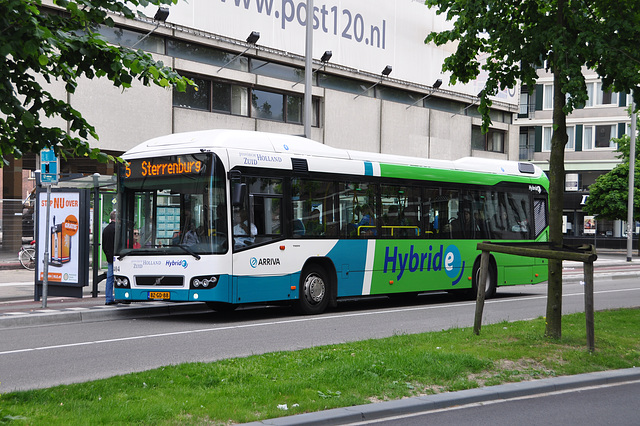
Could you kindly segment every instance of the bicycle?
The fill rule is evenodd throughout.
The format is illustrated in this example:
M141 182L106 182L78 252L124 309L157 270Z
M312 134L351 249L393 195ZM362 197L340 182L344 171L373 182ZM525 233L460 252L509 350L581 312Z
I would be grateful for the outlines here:
M18 254L20 262L24 268L31 271L35 270L36 262L36 254L34 246L35 244L35 240L30 243L30 246L22 246Z

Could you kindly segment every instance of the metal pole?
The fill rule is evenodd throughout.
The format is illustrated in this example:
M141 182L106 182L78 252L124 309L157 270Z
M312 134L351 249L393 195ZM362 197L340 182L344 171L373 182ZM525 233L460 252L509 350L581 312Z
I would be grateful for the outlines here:
M634 216L633 212L634 202L635 172L635 160L636 130L636 106L635 102L632 102L630 145L629 166L629 177L628 200L627 231L627 261L632 262L632 250L634 221Z
M48 273L50 242L51 233L50 218L51 190L51 183L48 183L47 188L47 197L46 220L45 245L43 259L44 263L43 274L42 299L42 308L47 308L48 282Z
M312 76L313 72L312 67L313 43L313 0L307 0L306 40L305 57L305 77L304 108L304 136L310 139L311 135L312 100Z
M95 172L93 176L94 184L94 189L93 194L94 200L93 207L93 258L92 263L93 269L92 290L91 294L93 298L97 298L99 293L98 288L98 279L100 263L99 246L99 242L101 226L100 216L101 217L99 186L99 180L100 174Z

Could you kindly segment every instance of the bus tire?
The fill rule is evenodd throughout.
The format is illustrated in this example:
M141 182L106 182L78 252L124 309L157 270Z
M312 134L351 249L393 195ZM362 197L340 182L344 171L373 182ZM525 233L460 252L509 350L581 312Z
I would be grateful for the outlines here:
M497 288L497 274L495 265L493 261L489 261L488 273L485 285L485 299L491 298L495 295ZM473 272L472 291L472 295L475 299L477 296L478 285L480 272L480 261L478 258L474 264Z
M324 312L328 305L330 297L329 293L330 289L330 282L327 274L323 268L316 264L311 264L304 268L300 278L299 293L299 297L294 306L296 311L300 314L307 315L318 314Z

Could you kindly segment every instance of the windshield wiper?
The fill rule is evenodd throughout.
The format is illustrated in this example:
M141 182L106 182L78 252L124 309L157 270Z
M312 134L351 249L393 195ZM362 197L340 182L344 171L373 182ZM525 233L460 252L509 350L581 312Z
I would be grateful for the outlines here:
M128 252L121 254L117 256L118 260L121 260L127 256L133 253L136 254L143 254L141 253L150 254L157 254L158 252L157 250L145 249L130 249ZM161 245L157 245L156 247L162 247ZM164 253L166 254L166 250Z
M193 256L196 260L200 260L201 258L201 256L196 253L192 250L187 245L183 244L179 244L177 245L172 245L169 247L178 247L185 251L187 253Z

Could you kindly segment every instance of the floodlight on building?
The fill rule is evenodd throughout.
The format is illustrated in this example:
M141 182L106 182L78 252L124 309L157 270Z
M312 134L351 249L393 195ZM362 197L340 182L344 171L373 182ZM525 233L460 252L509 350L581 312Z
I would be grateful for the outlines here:
M406 109L408 109L429 97L442 85L442 81L441 79L437 79L432 86L432 88L430 92L412 104L406 107Z
M326 65L331 58L332 56L332 51L325 51L322 56L320 60L322 64L318 69L312 71L312 75L324 68L326 67ZM292 87L294 87L300 83L304 80L304 76L303 78L296 82Z
M249 50L250 48L255 47L255 45L259 39L260 37L260 33L256 31L252 31L247 38L246 41L250 46L247 46L242 52L235 56L229 61L219 68L217 72L219 73L220 71L236 60Z
M159 7L153 19L157 22L154 28L146 34L135 43L131 47L132 49L140 43L151 35L159 26L161 22L166 22L169 15L169 7Z
M388 65L382 70L381 75L382 75L381 79L374 84L367 88L362 92L354 97L354 99L356 99L370 90L379 84L384 80L384 78L389 76L389 75L392 71L392 65Z
M476 105L477 102L480 101L483 95L485 90L483 89L476 95L476 99L474 99L472 103L466 106L460 113L461 114L467 113L466 112L467 110L473 106ZM453 117L459 113L455 113L450 116Z
M159 7L153 19L160 22L165 22L167 19L169 15L169 8L167 7Z
M247 36L246 42L250 44L256 44L260 37L260 33L256 31L252 31L248 37Z

